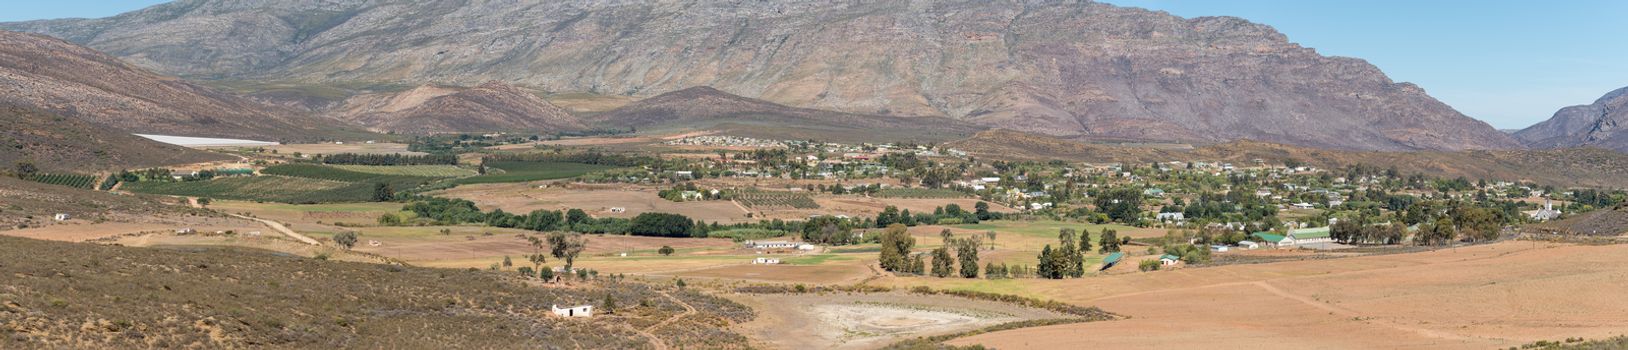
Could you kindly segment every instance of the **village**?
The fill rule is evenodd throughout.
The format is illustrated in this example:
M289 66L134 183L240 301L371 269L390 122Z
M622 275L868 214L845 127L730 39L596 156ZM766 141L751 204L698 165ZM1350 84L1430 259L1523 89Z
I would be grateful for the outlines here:
M75 220L77 213L59 213L54 224L11 232L39 236L71 228L96 241L126 245L217 245L253 247L327 259L497 271L564 286L621 278L679 281L704 289L739 283L976 290L1021 294L1052 281L1110 281L1132 276L1283 262L1352 259L1450 247L1473 247L1531 235L1523 227L1612 207L1626 199L1622 191L1544 186L1524 181L1447 179L1366 166L1325 169L1290 160L1220 160L1186 159L1136 163L1041 162L980 157L940 144L851 144L707 135L625 141L623 135L565 138L476 135L424 138L425 144L367 143L233 147L220 150L241 156L237 161L115 172L91 187L115 193L145 193L180 197L185 204L231 214L219 219L113 225ZM838 341L857 347L935 328L925 327L846 340L832 333L803 341ZM934 323L964 319L960 316L895 309L852 310L852 305L835 305L845 312L884 312ZM561 318L593 318L602 314L602 303L548 305ZM877 327L860 317L845 327ZM964 320L968 326L985 323L980 316ZM775 298L755 296L744 301L764 302Z

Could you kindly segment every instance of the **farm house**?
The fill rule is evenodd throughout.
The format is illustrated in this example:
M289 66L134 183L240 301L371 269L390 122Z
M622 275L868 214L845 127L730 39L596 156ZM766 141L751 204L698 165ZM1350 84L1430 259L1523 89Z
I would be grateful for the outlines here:
M592 305L583 305L565 308L560 308L556 305L551 305L552 311L555 315L562 317L592 317Z
M1163 254L1159 259L1161 265L1166 266L1172 266L1177 264L1181 262L1180 257L1174 255L1168 254Z

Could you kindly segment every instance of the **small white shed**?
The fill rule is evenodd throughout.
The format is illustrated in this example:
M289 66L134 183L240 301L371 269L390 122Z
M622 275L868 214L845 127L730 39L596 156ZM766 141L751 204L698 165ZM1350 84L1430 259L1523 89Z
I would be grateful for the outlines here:
M583 305L565 308L561 308L556 305L551 305L552 311L555 315L563 317L592 317L592 305Z

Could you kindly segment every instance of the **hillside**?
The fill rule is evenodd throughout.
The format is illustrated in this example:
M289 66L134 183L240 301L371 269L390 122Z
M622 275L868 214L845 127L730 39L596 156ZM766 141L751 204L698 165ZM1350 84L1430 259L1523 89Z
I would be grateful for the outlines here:
M658 291L649 285L631 282L578 283L574 288L543 287L508 278L507 274L474 270L434 269L326 261L241 249L215 248L154 249L54 242L0 236L0 273L8 278L0 292L0 345L9 349L50 348L562 348L642 349L665 348L654 343L689 344L711 348L743 348L745 339L717 326L751 319L751 310L723 299L683 290ZM549 305L566 305L596 304L599 315L592 320L552 317ZM622 302L614 315L605 314L601 302L609 295ZM669 319L674 321L657 331L644 333L635 330ZM677 302L693 305L701 313L674 318L688 307Z
M733 95L708 87L695 87L664 94L631 103L613 110L594 115L588 120L601 127L616 128L632 127L639 130L662 129L685 129L719 131L739 136L785 139L813 139L846 142L946 141L969 136L981 128L968 123L946 118L930 117L906 118L858 114L790 107L766 101Z
M1254 141L1238 141L1202 146L1191 149L1173 149L1095 144L1042 135L1000 130L990 130L966 139L950 142L947 146L992 159L1048 160L1053 159L1101 163L1113 162L1140 163L1179 161L1219 161L1248 166L1258 159L1273 164L1281 164L1286 160L1296 160L1305 164L1327 168L1362 165L1384 168L1394 167L1404 173L1421 173L1443 178L1464 177L1475 179L1525 180L1540 184L1557 186L1628 187L1628 179L1620 175L1628 170L1628 154L1596 148L1541 150L1522 150L1424 151L1400 152L1329 150Z
M440 87L427 85L403 92L370 94L353 97L328 114L334 117L367 127L373 130L415 134L461 132L521 131L543 133L558 131L574 131L586 129L583 123L565 110L514 86L496 82L490 82L471 88Z
M1604 208L1559 220L1532 225L1532 227L1544 230L1551 230L1558 233L1593 236L1619 236L1628 233L1628 206L1619 206L1612 208Z
M1623 127L1628 125L1628 86L1608 93L1591 104L1566 107L1556 112L1550 119L1517 132L1513 135L1533 148L1599 147L1628 152L1628 134Z
M30 161L43 170L50 171L89 173L112 170L129 169L233 159L229 156L164 144L129 134L115 131L74 118L55 115L47 112L12 106L0 106L0 124L7 126L0 129L0 150L0 164L9 166L19 161Z
M124 63L120 59L57 39L39 35L0 31L0 105L36 109L85 120L97 125L124 132L168 135L276 140L305 140L345 135L346 130L313 118L281 110L170 77L161 76Z
M1179 18L1166 13L1091 2L807 2L784 0L740 2L468 1L182 0L108 18L51 20L0 24L0 28L49 34L102 50L165 73L204 79L283 81L314 86L394 83L472 85L494 80L556 92L649 97L697 86L711 86L728 93L798 107L881 115L950 117L988 126L1055 135L1210 143L1247 139L1326 148L1381 150L1441 150L1522 148L1515 139L1456 111L1411 84L1394 82L1376 67L1358 59L1325 56L1294 43L1271 27L1228 17Z

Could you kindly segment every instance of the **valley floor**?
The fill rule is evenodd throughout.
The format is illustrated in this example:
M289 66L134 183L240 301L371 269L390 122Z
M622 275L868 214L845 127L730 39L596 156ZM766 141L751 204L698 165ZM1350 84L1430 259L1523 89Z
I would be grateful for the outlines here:
M1014 287L1019 294L1041 296L1083 305L1093 305L1129 318L1122 320L1019 329L979 335L950 341L957 345L979 344L1002 349L1102 348L1327 349L1474 349L1505 348L1539 341L1572 337L1603 338L1628 333L1628 299L1620 298L1628 285L1628 245L1585 246L1524 242L1509 242L1419 253L1229 266L1055 281L1033 281ZM935 281L919 279L894 279L887 282L903 286Z

